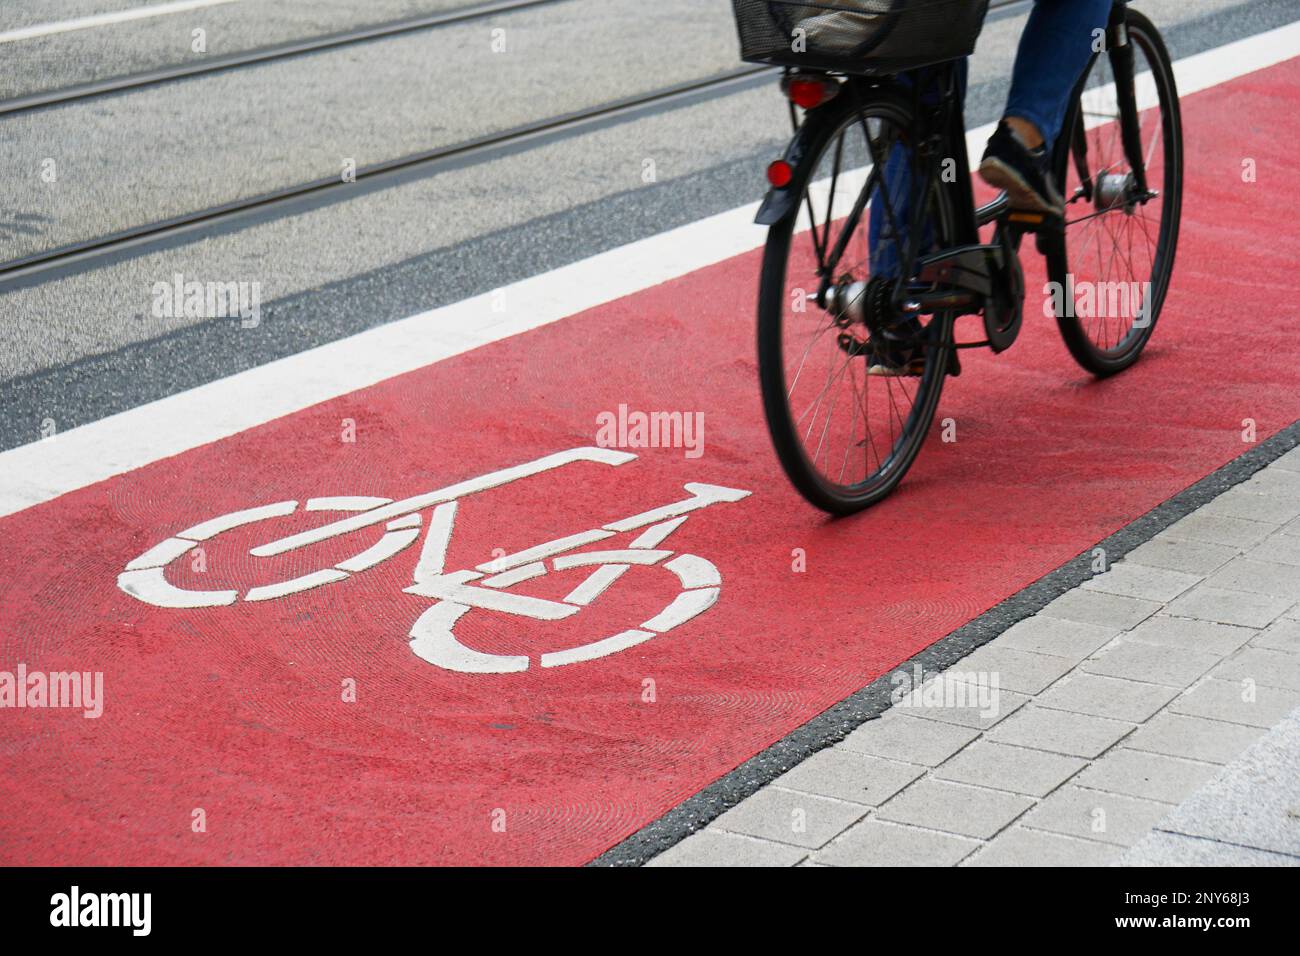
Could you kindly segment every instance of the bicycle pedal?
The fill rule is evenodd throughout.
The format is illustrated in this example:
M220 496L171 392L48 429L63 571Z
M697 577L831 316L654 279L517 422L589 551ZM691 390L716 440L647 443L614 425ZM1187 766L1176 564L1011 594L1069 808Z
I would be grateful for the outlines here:
M1007 221L1016 225L1024 231L1035 232L1055 229L1063 225L1063 217L1053 213L1016 210L1007 213Z

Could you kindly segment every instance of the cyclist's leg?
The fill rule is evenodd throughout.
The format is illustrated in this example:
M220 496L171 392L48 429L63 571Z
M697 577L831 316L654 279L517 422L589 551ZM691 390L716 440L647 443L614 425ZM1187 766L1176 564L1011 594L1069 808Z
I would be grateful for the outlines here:
M1064 203L1048 172L1050 155L1075 85L1090 60L1098 34L1106 26L1113 0L1036 0L1025 29L1021 36L1006 111L989 143L979 170L984 181L1007 191L1012 207L1061 215Z
M869 225L870 275L893 279L899 277L903 249L907 241L907 230L911 220L912 161L911 150L901 143L893 143L888 154L881 179L882 188L874 195L869 211ZM920 348L892 347L882 344L874 352L868 366L872 374L883 375L916 372ZM959 64L957 77L960 95L964 98L967 85L968 61L964 58ZM927 220L921 242L921 252L933 251L932 225ZM921 70L898 76L900 84L910 88L924 76ZM901 334L920 331L921 325L917 319L911 317L899 330ZM922 94L923 102L932 103L941 95L936 88Z
M1094 51L1097 38L1108 22L1113 0L1036 0L1019 43L1005 117L1027 121L1035 131L1027 145L1033 148L1044 142L1050 151L1058 135L1071 93Z
M900 257L901 247L906 241L906 232L910 217L910 198L912 183L910 150L901 143L894 143L888 155L882 177L883 191L888 194L889 206L888 211L879 192L873 199L869 213L869 246L871 254L870 275L896 279L901 268ZM968 61L964 59L959 62L957 77L960 95L965 96L968 73ZM922 70L900 74L897 79L900 85L910 88L922 78ZM933 88L922 95L923 102L933 104L941 94ZM890 210L901 234L895 236L890 225ZM928 249L931 241L928 235L922 238L922 250Z

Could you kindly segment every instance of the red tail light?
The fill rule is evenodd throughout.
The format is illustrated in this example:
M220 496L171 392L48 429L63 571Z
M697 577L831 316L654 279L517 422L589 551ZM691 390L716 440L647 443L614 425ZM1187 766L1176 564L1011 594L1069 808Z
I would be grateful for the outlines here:
M839 92L839 83L828 77L811 77L794 74L784 78L782 84L783 91L789 100L803 109L813 109L827 102Z
M776 160L767 167L767 179L774 188L785 188L793 179L793 170L789 163L784 160Z

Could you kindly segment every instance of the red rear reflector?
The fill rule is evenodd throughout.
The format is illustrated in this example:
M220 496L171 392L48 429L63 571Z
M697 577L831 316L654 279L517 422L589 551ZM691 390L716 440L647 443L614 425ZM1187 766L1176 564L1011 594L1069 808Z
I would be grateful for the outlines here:
M804 109L814 109L830 98L830 91L826 83L820 80L794 80L789 83L787 93L789 99L798 106Z
M789 163L783 160L776 160L767 167L767 178L772 187L783 188L789 184L793 177L793 170Z

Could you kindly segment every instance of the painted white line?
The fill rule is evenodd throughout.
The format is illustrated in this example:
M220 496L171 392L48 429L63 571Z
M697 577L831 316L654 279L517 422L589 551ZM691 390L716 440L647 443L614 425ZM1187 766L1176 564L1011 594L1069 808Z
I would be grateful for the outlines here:
M45 440L0 453L0 518L91 484L235 434L311 406L556 321L750 251L762 244L766 232L752 223L757 202L629 244L498 290L369 330L97 421ZM1300 21L1181 60L1175 66L1183 97L1300 55ZM968 144L976 157L992 125L969 132ZM493 309L498 300L507 303L504 313Z
M33 25L0 33L0 43L14 42L120 23L150 18L232 3L240 0L177 0L172 2L83 17L64 21Z

